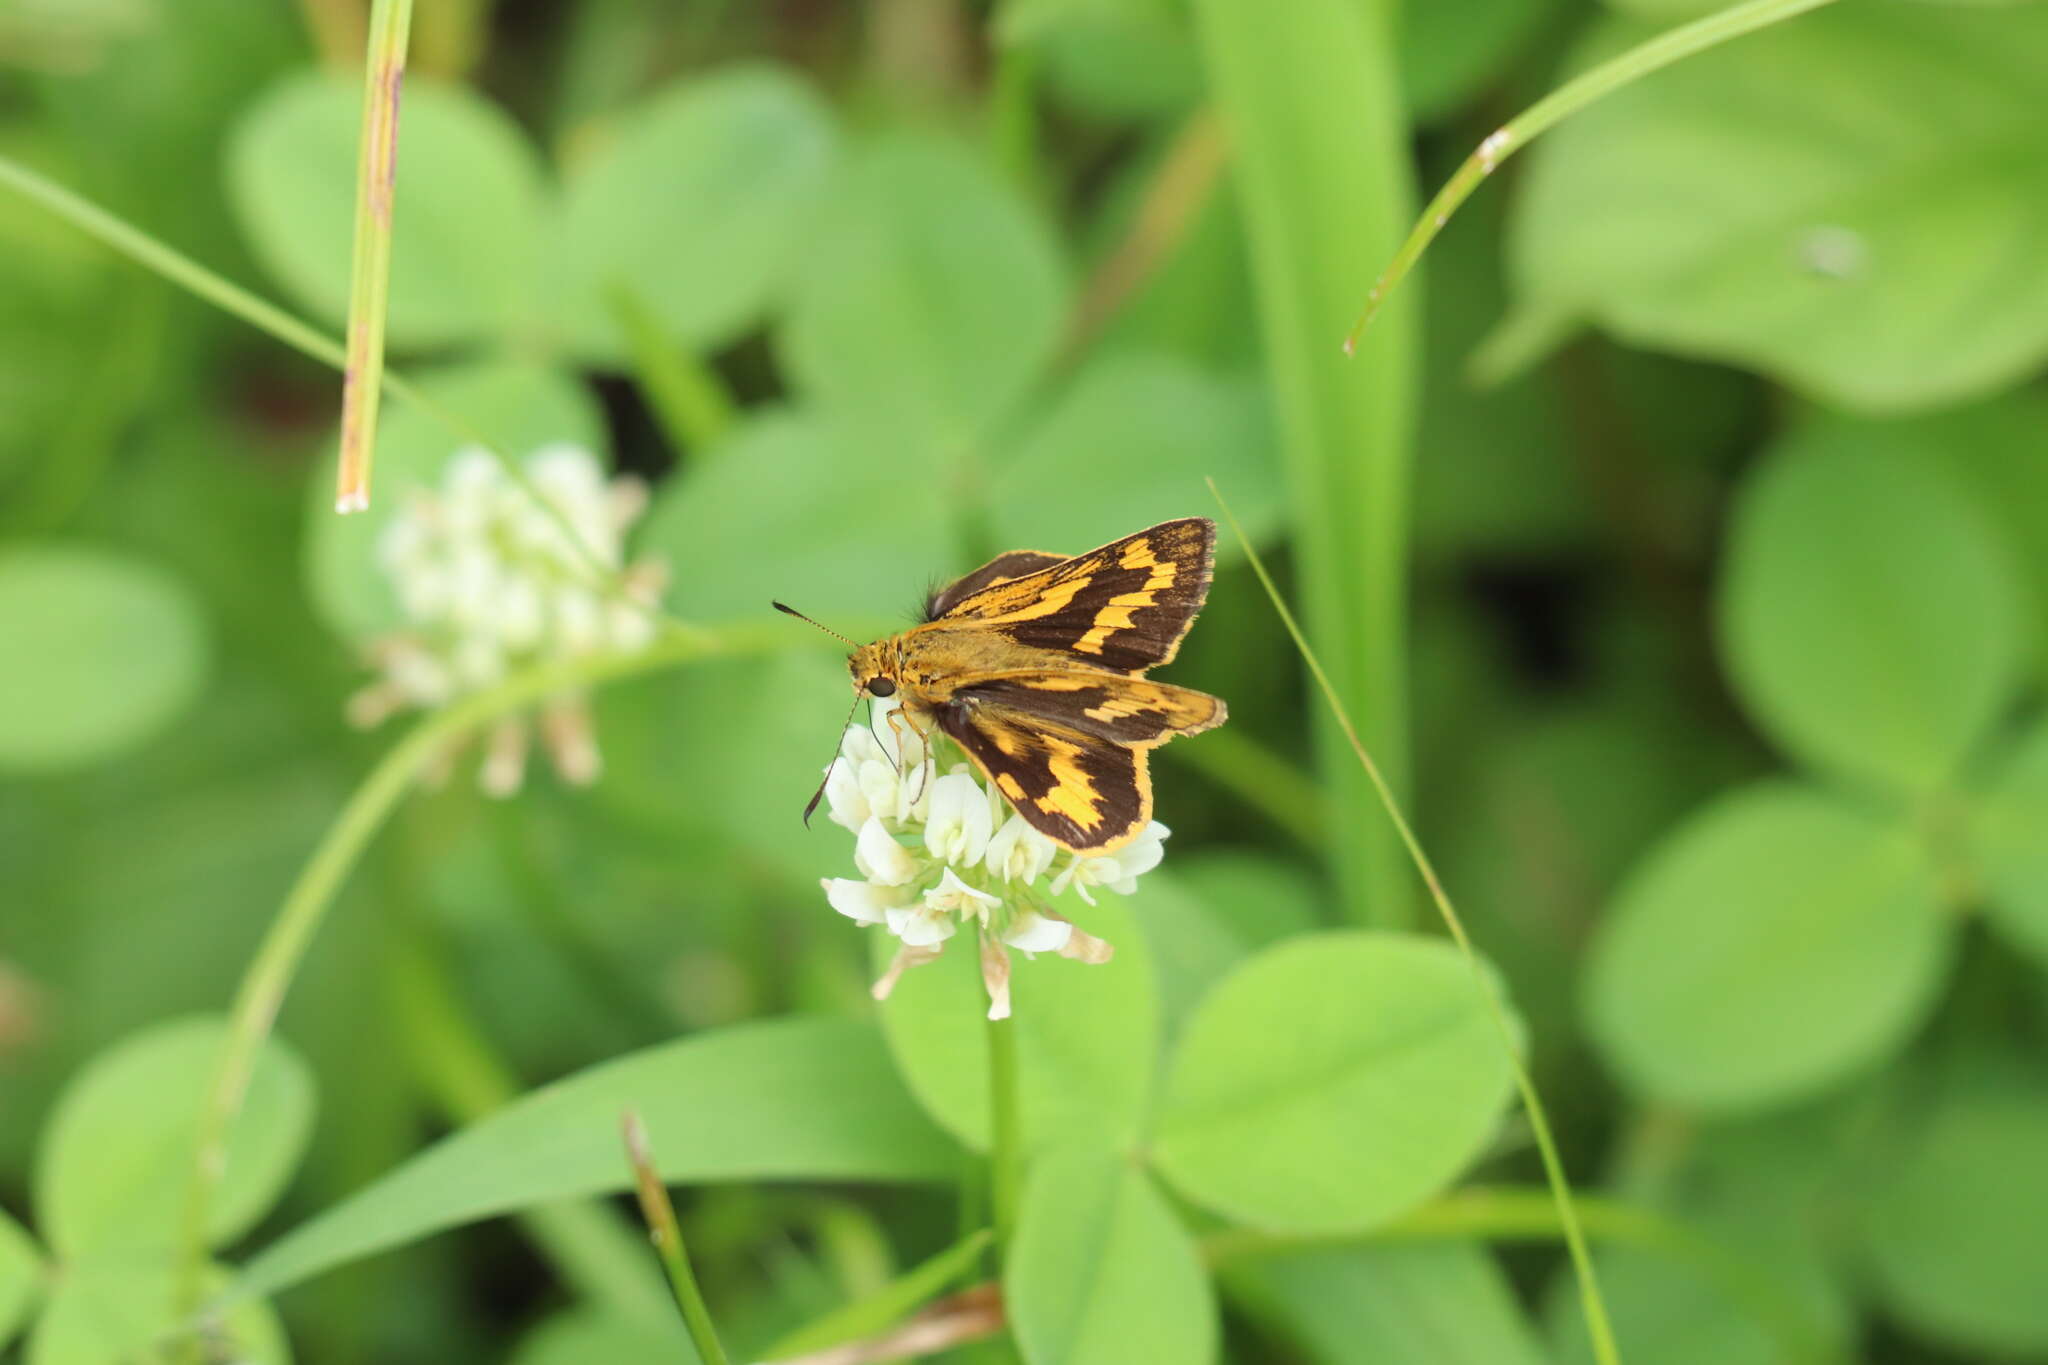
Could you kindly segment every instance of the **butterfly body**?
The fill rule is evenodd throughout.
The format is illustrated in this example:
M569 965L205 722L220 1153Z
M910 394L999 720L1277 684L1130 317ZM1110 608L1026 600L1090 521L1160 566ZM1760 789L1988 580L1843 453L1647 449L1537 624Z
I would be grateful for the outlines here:
M1063 847L1082 852L1109 852L1136 838L1150 820L1153 802L1146 754L1170 738L1219 726L1228 712L1220 698L1144 678L1146 670L1170 660L1206 598L1212 570L1214 523L1195 518L1162 523L1079 556L1012 551L931 595L923 625L855 650L848 662L856 694L901 698L906 722L924 731L935 725L955 740L1031 825Z

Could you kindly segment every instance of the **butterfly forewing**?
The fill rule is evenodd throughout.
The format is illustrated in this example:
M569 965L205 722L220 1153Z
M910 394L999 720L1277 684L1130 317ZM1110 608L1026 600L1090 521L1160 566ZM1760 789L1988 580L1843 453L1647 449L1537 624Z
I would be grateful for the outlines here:
M1170 660L1205 599L1211 577L1214 527L1207 519L1191 518L1162 524L1013 579L994 573L990 585L958 596L940 620L992 629L1024 647L1069 653L1075 666L1135 673ZM970 578L989 573L999 559Z
M1174 735L1191 734L1223 723L1225 704L1207 694L1138 676L1171 658L1205 600L1211 577L1214 524L1199 518L1165 522L1076 557L1014 550L930 595L924 625L859 649L849 660L856 690L883 697L900 693L905 711L951 735L1024 819L1054 842L1078 852L1109 852L1136 837L1150 819L1152 802L1146 752Z

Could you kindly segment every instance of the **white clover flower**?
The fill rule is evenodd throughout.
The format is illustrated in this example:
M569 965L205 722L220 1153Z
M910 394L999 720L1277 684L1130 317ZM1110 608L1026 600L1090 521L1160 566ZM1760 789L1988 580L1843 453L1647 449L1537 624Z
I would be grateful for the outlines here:
M985 792L962 764L956 771L933 782L930 804L924 831L925 846L934 857L951 864L968 865L981 861L989 843L992 830L990 806Z
M1159 865L1163 858L1163 841L1171 832L1163 825L1154 820L1131 843L1113 853L1092 855L1070 854L1068 865L1052 881L1052 894L1061 894L1071 885L1087 904L1095 904L1087 889L1097 885L1127 896L1135 890L1137 877Z
M1060 848L1025 822L943 736L920 737L895 700L876 701L870 723L850 725L824 785L831 820L855 834L854 860L860 879L828 878L820 881L830 907L861 924L880 924L903 944L873 992L885 998L904 971L936 958L947 941L970 923L975 927L991 1018L1006 1018L1010 1007L1008 950L1050 952L1091 964L1109 960L1113 948L1052 911L1045 902L1071 886L1091 903L1087 889L1100 886L1125 895L1162 857L1166 827L1153 823L1133 843L1109 855L1068 855L1065 868L1053 875Z
M416 491L380 535L375 554L406 620L402 629L370 643L367 653L379 677L350 700L347 714L358 726L371 726L404 709L438 707L532 665L604 651L632 651L650 643L666 574L657 562L624 565L624 532L646 507L645 489L636 479L607 480L598 458L580 448L560 443L534 452L523 464L530 490L520 487L491 453L472 446L458 451L448 460L439 489ZM572 783L594 782L602 767L584 697L565 694L542 704L539 733L559 772ZM510 718L495 725L487 736L480 782L493 795L508 795L522 784L532 728L526 719ZM616 575L615 583L598 583L591 560Z
M1057 845L1034 829L1019 815L1011 812L1002 826L988 842L984 864L991 874L1005 881L1034 882L1048 870L1059 850Z

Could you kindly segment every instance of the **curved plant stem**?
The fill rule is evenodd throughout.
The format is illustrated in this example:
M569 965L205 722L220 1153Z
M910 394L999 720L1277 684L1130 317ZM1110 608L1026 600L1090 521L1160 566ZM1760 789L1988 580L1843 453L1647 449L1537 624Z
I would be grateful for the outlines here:
M69 190L5 156L0 156L0 186L17 191L126 257L315 360L346 372L349 357L342 343L241 286L235 284ZM508 476L565 535L592 574L591 583L609 599L641 608L639 603L624 592L617 576L555 504L541 496L524 469L472 424L437 403L403 377L385 369L381 388L413 405L461 439L484 449L500 462Z
M413 5L412 0L375 0L370 19L358 164L358 176L336 499L336 512L347 513L368 509L379 401L382 391L401 94Z
M1257 553L1211 479L1207 483L1355 755L1364 770L1446 926L1467 961L1475 983L1499 1033L1538 1148L1573 1265L1596 1359L1603 1365L1619 1365L1620 1356L1574 1204L1574 1198L1543 1105L1509 1020L1495 980L1478 958L1460 918L1386 779L1360 740L1343 703Z
M197 1306L202 1289L208 1219L226 1160L227 1138L259 1053L312 938L352 868L425 766L455 741L493 719L551 696L720 654L736 654L766 642L768 636L721 634L675 625L646 650L631 655L605 654L551 664L525 671L427 717L386 753L347 801L291 887L244 976L231 1007L229 1035L202 1104L195 1134L195 1162L189 1178L182 1232L178 1303L180 1319Z
M1406 276L1441 229L1482 180L1508 158L1550 127L1616 90L1667 65L1747 33L1815 9L1832 0L1751 0L1664 33L1574 78L1486 137L1429 203L1392 260L1371 289L1360 314L1342 345L1349 356L1395 287Z
M1604 1244L1634 1248L1686 1267L1717 1287L1778 1339L1787 1361L1834 1361L1840 1355L1818 1336L1815 1326L1775 1280L1736 1253L1656 1210L1608 1199L1582 1195L1576 1205L1582 1232ZM1553 1193L1539 1188L1481 1186L1448 1194L1369 1234L1297 1236L1239 1229L1213 1234L1202 1241L1203 1256L1213 1265L1330 1247L1471 1240L1506 1241L1551 1240L1568 1234Z

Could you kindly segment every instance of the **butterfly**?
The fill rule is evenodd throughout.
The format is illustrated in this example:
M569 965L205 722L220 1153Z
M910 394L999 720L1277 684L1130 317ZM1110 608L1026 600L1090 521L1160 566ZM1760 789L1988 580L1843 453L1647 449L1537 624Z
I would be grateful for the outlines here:
M1109 853L1136 838L1152 817L1153 800L1147 754L1168 739L1213 728L1226 720L1226 704L1212 695L1143 677L1147 670L1171 660L1206 599L1212 576L1215 524L1204 517L1164 522L1077 556L1013 550L930 594L921 625L856 649L847 660L856 697L901 698L900 720L923 737L935 728L953 739L1027 822L1058 845L1079 853ZM777 609L810 620L778 602Z

